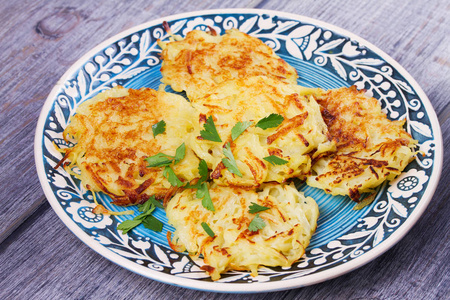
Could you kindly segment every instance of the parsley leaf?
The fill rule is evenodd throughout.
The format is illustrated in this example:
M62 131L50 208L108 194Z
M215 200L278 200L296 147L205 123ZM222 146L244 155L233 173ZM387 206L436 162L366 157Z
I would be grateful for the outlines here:
M233 141L237 139L246 129L252 125L252 122L250 121L246 121L244 122L239 122L235 124L231 131L231 136Z
M123 234L127 234L126 233L140 224L143 224L147 228L156 231L161 232L163 225L159 220L155 218L152 214L156 207L156 206L161 207L163 206L155 199L155 196L151 196L144 204L138 205L139 211L144 213L138 215L131 220L126 220L117 226L117 230L122 230Z
M142 220L142 224L147 228L157 232L161 232L163 227L163 223L153 216L151 214L144 219Z
M198 168L200 177L197 182L193 185L191 185L189 181L185 186L183 187L187 189L189 189L187 188L194 189L198 189L200 188L202 183L206 181L208 178L208 168L205 160L201 160L199 163L199 167Z
M168 155L163 153L159 153L155 155L145 158L145 159L148 163L148 167L159 167L168 166L174 162L174 165L178 164L185 156L186 151L185 144L186 143L182 143L176 150L175 156Z
M172 186L176 186L180 187L184 184L183 183L176 175L173 170L170 166L166 166L163 172L163 176L167 179Z
M164 208L162 204L157 200L156 199L154 195L152 195L145 203L138 205L140 213L141 212L145 212L149 210L151 206L152 205L156 206L154 207Z
M198 189L196 195L196 197L200 199L202 198L202 206L211 211L215 211L215 210L209 191L206 183L204 181Z
M279 157L274 155L272 155L262 158L267 161L273 165L283 165L288 163L288 161L280 158Z
M172 163L173 159L173 156L171 156L161 153L156 154L156 155L145 158L145 159L148 163L148 166L146 167L157 167L168 166Z
M152 124L152 128L154 139L157 135L162 134L165 132L166 121L162 120L157 123L153 125Z
M227 168L231 173L235 174L240 177L244 176L241 173L238 168L234 157L230 148L230 143L227 143L225 148L223 150L224 155L228 158L226 159L222 159L222 162Z
M201 183L199 179L198 182L196 184L192 185L191 186L190 182L186 183L185 187L184 185L183 188L188 189L199 189L201 187L202 181Z
M258 230L264 228L266 225L264 221L259 215L260 214L256 214L254 218L250 223L248 229L249 230L253 232Z
M267 207L256 204L258 203L251 202L251 205L249 207L249 213L253 214L270 209L270 207Z
M207 223L203 222L202 221L201 225L205 231L210 237L214 237L215 235L211 228L209 227Z
M154 196L151 197L151 198L144 203L139 205L138 206L140 212L145 212L149 210L151 205L152 205L151 199L153 198L154 200Z
M155 196L151 196L149 200L145 203L150 202L152 204L156 207L162 208L163 210L164 206L157 200L156 200Z
M218 133L213 120L212 116L209 116L205 124L204 125L204 130L202 130L201 129L200 134L203 139L212 141L217 142L222 142L222 141Z
M199 182L203 182L207 180L208 176L208 169L206 161L202 159L199 163L198 170L199 170L199 174L201 177L199 181Z
M134 220L142 220L148 216L150 216L153 212L155 209L155 208L152 204L149 209L149 210L146 211L139 215L134 218Z
M174 165L178 164L185 156L186 151L185 147L185 143L183 143L176 149L176 153L174 159Z
M277 127L283 122L284 118L284 117L278 114L273 113L268 116L260 120L260 121L254 126L259 127L265 130L269 128L273 128Z
M126 220L117 226L118 231L119 230L122 230L123 234L125 234L132 229L140 224L141 224L142 220L136 220L132 219L134 220Z

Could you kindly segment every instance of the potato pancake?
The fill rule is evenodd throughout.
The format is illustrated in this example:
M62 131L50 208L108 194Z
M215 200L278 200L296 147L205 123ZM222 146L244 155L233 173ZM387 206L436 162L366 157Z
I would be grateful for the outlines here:
M209 88L227 80L247 77L257 75L262 75L296 84L297 74L296 70L275 54L273 50L257 38L250 36L235 29L231 29L221 36L217 36L203 31L195 30L188 33L184 39L178 41L166 42L159 41L159 45L163 50L161 56L163 60L161 71L163 77L161 81L165 84L171 85L172 89L179 92L185 91L190 101L203 96Z
M160 153L174 156L176 150L184 141L185 136L193 129L192 117L196 112L183 97L173 94L157 91L147 88L135 90L116 87L102 93L91 99L84 102L78 107L75 115L70 119L70 123L64 132L64 137L73 137L76 144L71 148L65 149L65 158L71 161L71 165L66 165L66 169L70 171L75 166L79 168L81 172L78 176L86 187L93 191L101 191L109 195L117 205L127 205L145 202L152 194L161 199L171 190L171 186L164 176L161 168L148 168L145 158ZM198 176L198 166L199 160L187 146L185 158L178 164L172 167L181 180L191 180ZM154 136L152 126L163 120L166 124L165 132Z
M274 184L265 184L258 190L248 191L230 187L213 186L209 189L211 198L215 208L215 212L205 209L202 205L202 201L195 196L195 191L191 189L185 190L171 199L166 210L169 222L176 228L171 244L175 251L188 251L190 255L203 255L205 264L202 268L215 280L220 279L220 274L230 269L237 270L251 270L253 276L257 276L257 270L259 265L289 267L303 255L312 235L315 230L319 213L318 206L312 198L306 197L296 189L294 185ZM249 208L254 203L269 209L255 213L250 213ZM252 224L256 218L261 223L258 230L252 231ZM212 231L210 236L201 224L205 222Z
M320 188L333 195L348 195L353 201L359 201L360 194L366 192L373 192L374 188L386 180L391 180L401 173L415 155L414 148L417 142L402 128L406 120L396 121L390 121L382 111L380 103L375 99L364 95L364 91L358 91L354 86L350 88L342 88L325 92L318 96L316 100L322 106L322 115L328 127L330 133L337 146L337 152L318 159L313 166L313 176L308 177L307 181L308 185Z
M208 96L195 100L192 104L197 111L198 124L187 143L200 158L205 160L209 168L213 170L211 177L220 185L247 188L257 188L261 183L270 181L283 182L290 177L301 177L310 171L312 157L334 149L334 143L329 141L327 128L322 118L319 107L313 97L306 97L302 94L315 92L315 90L279 81L263 76L256 76L243 79L230 80L217 85ZM200 132L210 116L213 120L222 142L213 141L203 138ZM242 177L232 173L223 163L224 155L224 147L228 143ZM272 128L265 129L255 126L260 120L267 117L274 113L283 120L281 124ZM239 122L252 122L250 126L233 141L232 137L232 128ZM266 159L270 156L284 160L285 164L273 164Z

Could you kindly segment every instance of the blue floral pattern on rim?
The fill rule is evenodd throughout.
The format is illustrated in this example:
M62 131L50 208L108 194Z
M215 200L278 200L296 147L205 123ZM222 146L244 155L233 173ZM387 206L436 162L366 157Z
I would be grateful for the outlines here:
M419 143L420 154L397 179L380 187L374 204L357 213L350 211L352 207L344 197L337 199L304 185L298 187L307 194L318 196L320 209L337 209L351 213L353 225L330 236L313 239L304 257L290 268L260 268L258 277L251 277L248 272L232 271L225 274L219 282L245 284L256 282L269 282L297 280L292 286L302 286L302 278L336 268L370 252L389 238L397 230L402 227L419 203L429 184L429 180L435 170L436 134L424 103L414 87L398 69L360 40L347 36L323 24L317 25L312 20L276 12L252 10L248 12L206 13L168 20L173 33L183 35L194 29L207 30L209 26L222 35L226 29L236 28L261 39L298 70L300 75L299 84L329 88L354 85L379 99L384 110L391 119L406 119L406 129ZM46 183L55 197L49 202L62 208L67 216L91 238L111 251L135 264L143 266L154 272L166 273L178 277L208 282L210 280L200 268L203 263L201 259L192 259L185 253L176 253L149 231L139 230L124 234L117 230L117 224L127 218L92 214L94 206L90 192L85 190L78 180L72 177L61 168L53 169L61 156L52 143L63 147L70 146L62 138L62 132L75 112L78 104L104 90L119 85L136 88L144 86L157 88L160 80L160 50L156 43L156 39L167 40L168 36L161 23L155 21L151 25L121 36L82 61L77 67L63 77L64 81L48 100L50 107L43 117L43 129L37 147L42 147L42 157L36 157L43 162ZM322 223L334 222L328 231L339 226L339 220L322 220ZM119 211L124 209L109 205L108 201L102 201L107 208ZM166 224L162 236L173 229ZM149 277L157 280L157 273L149 273ZM163 211L159 217L164 220ZM317 232L318 237L324 234Z

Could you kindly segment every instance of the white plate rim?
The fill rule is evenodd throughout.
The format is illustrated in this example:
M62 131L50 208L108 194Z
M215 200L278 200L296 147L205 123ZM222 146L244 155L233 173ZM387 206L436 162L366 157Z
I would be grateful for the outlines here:
M401 65L379 48L362 38L344 29L322 21L301 15L278 11L262 9L238 9L232 8L194 11L160 18L138 25L113 36L94 47L73 64L56 83L43 105L36 127L34 145L35 160L38 176L45 195L53 209L66 226L82 241L88 246L102 256L124 268L148 278L177 286L205 291L235 293L252 293L277 291L302 287L315 284L335 278L358 268L370 262L384 253L401 240L415 224L428 206L437 187L442 169L443 159L443 147L442 134L437 116L428 98L416 81ZM434 135L435 143L435 155L433 165L433 170L429 179L429 183L417 206L401 226L378 246L362 255L348 262L333 268L323 271L318 274L307 275L299 279L293 279L282 281L246 284L206 282L192 279L182 278L176 276L154 271L133 263L121 256L114 253L96 241L79 227L64 211L57 201L47 181L42 159L42 135L46 117L55 96L67 77L77 69L90 57L112 43L135 32L160 23L177 19L214 14L226 14L226 13L249 14L249 13L275 15L299 20L326 28L355 40L369 48L391 65L406 79L415 90L427 112Z

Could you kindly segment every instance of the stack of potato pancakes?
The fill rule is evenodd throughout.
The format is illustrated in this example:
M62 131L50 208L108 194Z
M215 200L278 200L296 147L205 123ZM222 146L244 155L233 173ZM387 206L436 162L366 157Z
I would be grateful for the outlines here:
M73 147L64 149L65 169L80 179L86 188L94 192L105 192L116 205L144 204L151 196L163 201L168 219L176 230L168 242L175 251L185 251L194 256L203 255L205 265L201 267L216 281L226 270L250 270L256 277L259 265L288 267L303 255L316 228L319 211L316 202L296 189L290 179L298 178L333 195L347 195L357 203L362 193L371 192L384 181L394 179L413 158L416 141L403 129L404 121L390 121L382 111L379 102L353 87L327 91L297 86L297 72L260 40L232 28L220 37L213 32L191 31L185 37L173 36L169 42L157 41L162 49L162 87L157 91L147 88L136 90L114 87L81 104L63 134L77 143ZM165 84L178 92L185 91L189 102L182 96L164 91Z

